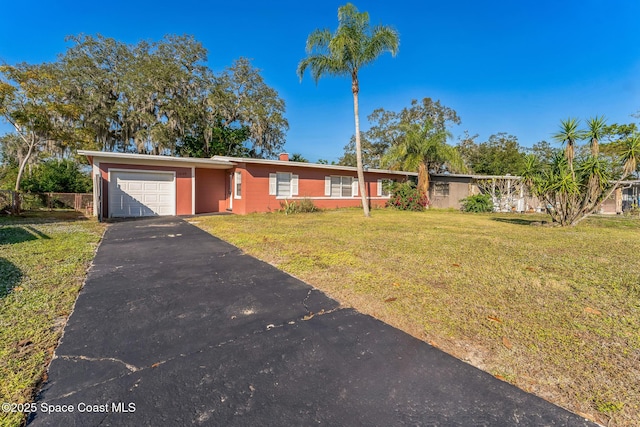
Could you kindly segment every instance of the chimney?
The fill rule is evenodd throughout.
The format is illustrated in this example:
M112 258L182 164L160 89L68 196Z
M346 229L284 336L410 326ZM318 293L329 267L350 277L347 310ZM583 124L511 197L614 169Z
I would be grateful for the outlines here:
M281 153L279 156L279 160L282 161L289 161L289 154L287 153Z

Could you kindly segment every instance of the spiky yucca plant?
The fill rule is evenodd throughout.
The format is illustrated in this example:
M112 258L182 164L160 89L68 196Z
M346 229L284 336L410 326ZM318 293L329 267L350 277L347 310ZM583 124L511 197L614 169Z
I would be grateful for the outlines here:
M545 203L553 221L563 226L575 225L599 209L604 201L611 197L625 179L636 171L640 157L640 135L635 133L616 142L613 159L600 156L598 142L604 135L605 120L602 116L587 120L588 130L578 130L578 119L569 119L561 121L561 131L554 135L555 139L565 144L565 150L558 153L549 165L541 165L534 157L528 157L523 174L523 180L538 197ZM580 139L588 139L590 147L589 154L576 159L576 142Z

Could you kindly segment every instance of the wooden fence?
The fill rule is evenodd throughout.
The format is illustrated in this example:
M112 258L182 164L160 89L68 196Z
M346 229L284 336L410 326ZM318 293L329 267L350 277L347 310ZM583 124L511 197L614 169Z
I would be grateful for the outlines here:
M56 193L52 192L46 193L33 193L17 192L9 190L0 190L0 213L7 214L16 214L22 211L45 209L72 209L86 213L91 215L93 207L93 194L89 193Z

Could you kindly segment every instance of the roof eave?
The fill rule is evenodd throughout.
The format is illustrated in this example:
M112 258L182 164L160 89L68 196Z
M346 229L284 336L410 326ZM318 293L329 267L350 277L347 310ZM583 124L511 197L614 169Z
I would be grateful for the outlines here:
M259 164L298 167L335 170L344 171L357 171L357 167L348 166L323 164L303 162L287 161L264 159L242 158L222 156L213 156L212 159L220 160L224 160L236 163L242 163ZM377 173L392 174L408 176L417 176L417 172L397 171L378 169L365 169L365 172L372 173Z
M119 153L84 150L79 150L76 152L80 155L84 155L92 160L98 158L98 159L121 160L138 160L160 162L165 163L177 163L184 164L186 167L187 164L207 166L221 166L225 168L230 168L236 165L235 163L228 161L218 159L204 158L178 157L157 155L153 155L130 153Z

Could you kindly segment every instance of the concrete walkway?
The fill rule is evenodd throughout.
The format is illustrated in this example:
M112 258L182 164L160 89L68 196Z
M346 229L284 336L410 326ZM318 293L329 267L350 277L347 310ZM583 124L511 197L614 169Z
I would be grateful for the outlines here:
M304 426L308 425L349 426L583 426L594 425L577 416L499 380L369 316L344 308L308 285L177 218L165 217L110 224L50 367L48 380L37 400L39 409L30 420L32 426L175 426L198 425L233 426Z

